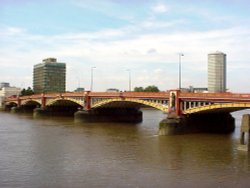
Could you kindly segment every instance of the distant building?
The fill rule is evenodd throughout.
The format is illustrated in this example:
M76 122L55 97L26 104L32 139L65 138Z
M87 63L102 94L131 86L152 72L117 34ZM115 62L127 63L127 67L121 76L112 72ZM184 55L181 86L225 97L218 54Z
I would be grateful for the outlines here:
M110 88L105 91L107 92L119 92L119 90L115 88Z
M14 95L16 96L20 95L21 89L21 88L14 87L10 87L8 83L8 87L2 87L0 90L0 107L2 107L3 102L5 99L6 98Z
M208 88L204 87L196 87L190 86L189 88L190 92L195 93L206 93L208 90Z
M0 89L4 87L10 87L10 84L6 82L1 82L0 85Z
M214 92L212 93L221 92L226 92L226 54L218 51L213 53L208 54L208 92Z
M189 88L181 88L181 92L183 92L186 93L184 92L189 93L207 93L208 89L209 88L201 87L197 87L189 86Z
M38 64L34 65L33 76L33 87L34 93L44 93L61 92L65 92L66 82L66 64L64 63L57 62L57 58L48 58L43 60L43 62Z
M85 88L78 87L75 91L76 92L80 92L85 91Z

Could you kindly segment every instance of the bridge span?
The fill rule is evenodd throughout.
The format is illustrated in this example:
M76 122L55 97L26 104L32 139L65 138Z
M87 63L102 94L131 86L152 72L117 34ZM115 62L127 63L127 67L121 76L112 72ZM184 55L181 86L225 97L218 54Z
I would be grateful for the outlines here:
M50 109L51 112L65 110L73 113L79 110L85 114L91 114L93 112L99 112L93 116L97 119L96 115L105 114L102 116L107 116L108 112L118 115L117 108L122 112L124 117L129 113L134 113L134 110L138 110L142 107L151 107L160 110L166 114L168 121L164 120L160 127L165 127L166 124L176 125L177 124L190 124L187 119L193 123L195 122L204 124L205 120L210 123L217 124L227 121L232 123L228 114L234 111L250 108L250 94L229 93L231 92L223 93L191 93L181 92L178 90L170 90L165 92L89 92L91 91L79 92L53 93L25 96L15 96L7 98L4 103L6 109L14 108L15 109L38 109L35 113ZM166 128L164 128L161 134L167 134ZM224 116L224 120L220 121L215 121L215 119L223 119ZM141 118L137 118L137 121L141 121ZM184 118L185 123L181 122ZM131 118L129 114L127 119Z
M177 115L197 113L217 112L218 111L231 112L243 109L250 108L250 94L222 93L183 93L176 90L164 92L88 92L90 91L82 92L51 93L49 94L41 94L26 96L15 96L7 98L4 103L6 107L38 106L43 109L47 107L60 104L61 106L65 105L74 104L86 110L101 108L108 108L117 107L117 108L146 106L155 108L166 113L171 113L175 112Z

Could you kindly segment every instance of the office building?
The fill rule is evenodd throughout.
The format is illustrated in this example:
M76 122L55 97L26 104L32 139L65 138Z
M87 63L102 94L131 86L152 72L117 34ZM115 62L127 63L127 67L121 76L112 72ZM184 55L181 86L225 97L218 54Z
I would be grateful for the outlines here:
M7 87L2 87L0 90L0 107L4 106L3 105L3 101L4 103L5 98L12 96L16 96L20 95L21 89L21 88L14 87L10 87L9 83L5 86Z
M216 52L208 54L208 92L214 92L212 93L221 92L226 92L226 54L222 53L223 52L216 51Z
M65 92L66 82L66 64L64 63L57 62L57 58L48 58L43 60L43 62L38 64L34 65L33 76L33 87L34 93L46 93L61 92Z

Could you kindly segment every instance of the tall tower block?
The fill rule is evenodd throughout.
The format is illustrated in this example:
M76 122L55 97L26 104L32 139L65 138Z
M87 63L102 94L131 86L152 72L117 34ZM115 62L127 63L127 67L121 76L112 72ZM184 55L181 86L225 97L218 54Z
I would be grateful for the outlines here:
M208 54L208 91L211 92L215 93L220 92L226 92L226 54L222 52L216 51L216 52Z
M61 92L65 92L66 80L66 64L57 62L56 58L48 58L43 60L43 62L38 64L34 65L33 76L33 88L35 93L44 93Z

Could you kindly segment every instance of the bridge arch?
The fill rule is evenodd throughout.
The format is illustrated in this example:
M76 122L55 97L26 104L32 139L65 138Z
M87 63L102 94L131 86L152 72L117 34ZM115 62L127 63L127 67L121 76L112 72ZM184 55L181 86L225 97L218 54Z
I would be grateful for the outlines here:
M22 106L27 105L37 105L41 106L41 100L30 99L28 100L21 101L21 104Z
M232 112L240 110L244 110L245 109L250 108L250 103L216 103L218 104L214 104L202 106L186 109L188 110L183 111L183 114L188 114L201 113L205 113L222 112Z
M63 98L57 97L59 98L51 99L46 100L46 102L45 109L48 114L53 115L67 116L71 116L76 112L77 112L79 108L83 108L82 107L80 103L73 99Z
M83 103L82 105L81 101L71 98L54 98L56 99L47 100L48 102L47 101L46 106L50 106L60 103L65 103L73 105L75 104L75 105L83 107Z
M7 102L6 101L5 106L17 106L18 104L18 102L16 101L9 101L11 102Z
M91 105L91 109L93 109L105 107L113 104L114 103L121 103L125 104L132 103L142 105L149 106L167 113L168 111L168 106L165 104L158 103L140 99L126 98L114 98L112 99L104 99L95 103Z
M9 111L9 109L10 111L12 107L17 107L18 105L18 103L13 101L9 101L11 102L6 102L4 106L4 109Z

